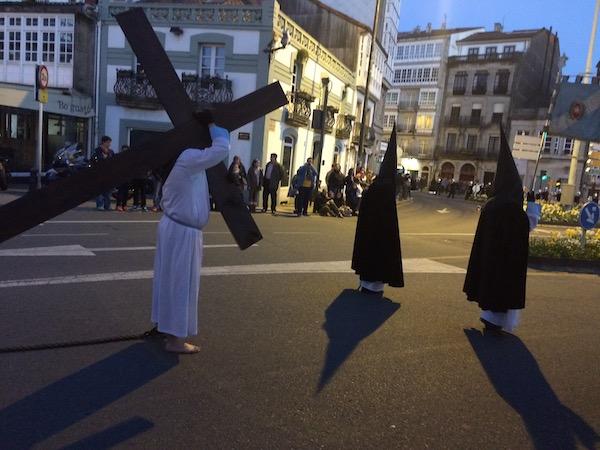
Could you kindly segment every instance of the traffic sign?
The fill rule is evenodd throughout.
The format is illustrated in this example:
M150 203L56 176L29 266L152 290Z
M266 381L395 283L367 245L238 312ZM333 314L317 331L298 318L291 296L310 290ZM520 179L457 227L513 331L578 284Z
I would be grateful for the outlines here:
M40 103L48 103L48 90L47 92L48 85L49 75L47 67L44 65L36 65L35 93L35 99Z
M48 86L48 82L49 76L47 67L44 65L40 65L38 71L38 87L41 89L46 89Z
M595 227L600 219L600 206L593 202L587 202L583 207L580 214L580 224L585 230L589 230Z

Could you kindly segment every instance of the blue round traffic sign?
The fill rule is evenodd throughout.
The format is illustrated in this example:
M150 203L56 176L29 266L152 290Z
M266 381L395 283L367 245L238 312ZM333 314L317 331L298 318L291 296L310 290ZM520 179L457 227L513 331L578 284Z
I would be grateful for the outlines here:
M593 202L587 202L583 207L580 214L580 223L582 227L587 230L593 229L600 219L600 206Z

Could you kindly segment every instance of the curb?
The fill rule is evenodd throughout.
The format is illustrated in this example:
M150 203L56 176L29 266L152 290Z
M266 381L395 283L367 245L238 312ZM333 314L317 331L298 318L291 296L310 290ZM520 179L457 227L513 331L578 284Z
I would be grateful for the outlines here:
M535 269L547 271L595 274L600 275L600 260L580 260L564 258L534 257L530 256L528 260L528 267Z

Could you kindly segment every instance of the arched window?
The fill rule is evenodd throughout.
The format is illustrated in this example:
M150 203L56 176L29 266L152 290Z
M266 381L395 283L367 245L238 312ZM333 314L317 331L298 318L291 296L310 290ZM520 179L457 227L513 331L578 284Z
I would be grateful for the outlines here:
M467 183L475 180L475 168L472 164L466 163L461 168L459 177L459 181Z
M442 165L441 170L440 177L443 179L453 179L454 177L454 173L455 169L453 164L449 162L446 162Z
M281 163L284 169L285 173L281 183L281 187L286 187L290 185L291 169L291 165L293 158L294 143L294 138L290 136L286 136L283 141L282 158Z

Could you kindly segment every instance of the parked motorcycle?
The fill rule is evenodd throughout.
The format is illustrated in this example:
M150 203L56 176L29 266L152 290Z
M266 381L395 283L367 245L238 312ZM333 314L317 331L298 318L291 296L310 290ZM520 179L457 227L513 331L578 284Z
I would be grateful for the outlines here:
M65 146L57 150L53 158L52 167L46 172L45 179L46 184L50 183L59 179L67 177L74 174L83 169L90 167L90 162L85 156L82 144L78 143L73 144L67 143Z

